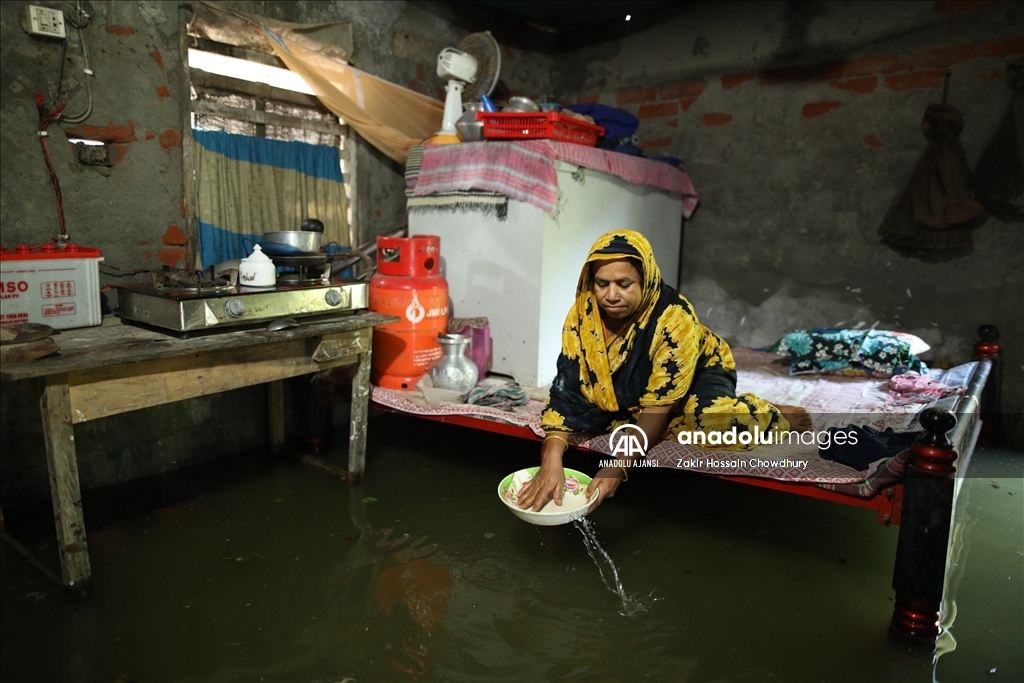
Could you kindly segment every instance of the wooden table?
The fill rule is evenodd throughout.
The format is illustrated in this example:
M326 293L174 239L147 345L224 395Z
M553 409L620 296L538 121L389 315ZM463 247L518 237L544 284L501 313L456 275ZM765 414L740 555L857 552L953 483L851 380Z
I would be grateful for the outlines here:
M34 378L46 378L40 405L63 584L73 594L84 595L90 588L91 573L83 515L73 426L78 423L181 400L264 383L268 385L269 441L272 446L284 444L284 379L346 365L359 365L352 385L351 427L349 441L349 473L358 479L364 470L373 326L399 320L393 316L364 312L279 331L252 330L223 332L182 340L170 335L122 324L117 317L105 317L102 326L66 331L55 338L61 348L60 354L28 362L0 365L0 379L5 382Z

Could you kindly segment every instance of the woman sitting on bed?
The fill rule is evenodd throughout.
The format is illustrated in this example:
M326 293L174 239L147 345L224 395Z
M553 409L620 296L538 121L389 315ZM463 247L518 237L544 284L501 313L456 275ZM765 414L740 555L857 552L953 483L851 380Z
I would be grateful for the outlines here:
M580 275L575 302L563 326L562 348L542 425L546 435L542 447L541 468L519 496L520 508L539 510L552 498L561 505L564 476L561 460L571 433L606 433L627 422L640 428L649 439L648 451L663 439L675 439L681 431L724 431L736 426L738 432L752 431L756 425L761 432L790 429L788 421L776 407L750 394L736 396L736 371L729 345L699 322L690 303L679 292L663 282L650 245L644 236L630 229L607 232L595 242ZM601 498L613 496L628 472L622 467L605 467L595 475L588 496L600 482ZM738 444L720 448L745 449L751 447Z

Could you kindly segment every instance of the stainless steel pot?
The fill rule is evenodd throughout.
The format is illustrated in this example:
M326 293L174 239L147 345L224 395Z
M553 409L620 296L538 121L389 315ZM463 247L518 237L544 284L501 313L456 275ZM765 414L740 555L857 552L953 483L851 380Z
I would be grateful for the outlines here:
M301 252L308 253L315 253L320 251L322 235L322 232L308 231L277 231L275 232L266 232L263 236L264 241L280 243L287 245Z
M483 111L481 103L473 103L466 104L466 110L456 123L455 126L460 138L465 142L479 141L484 139L483 130L484 125L482 121L476 121L476 115L478 111Z

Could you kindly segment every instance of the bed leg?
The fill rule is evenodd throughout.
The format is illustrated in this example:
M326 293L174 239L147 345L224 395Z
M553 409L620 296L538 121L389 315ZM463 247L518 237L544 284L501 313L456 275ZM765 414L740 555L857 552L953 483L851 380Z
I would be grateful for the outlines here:
M913 445L911 458L907 468L901 520L892 586L896 593L894 610L889 631L900 637L921 642L934 642L939 633L938 620L943 592L950 531L953 513L956 451L946 435L956 424L956 417L947 411L932 408L921 412L920 423L926 432Z
M992 369L981 396L980 405L980 414L982 426L978 441L979 445L995 445L1002 441L1001 406L1002 367L998 328L993 325L983 325L978 328L980 340L975 343L972 356L972 360L991 359Z

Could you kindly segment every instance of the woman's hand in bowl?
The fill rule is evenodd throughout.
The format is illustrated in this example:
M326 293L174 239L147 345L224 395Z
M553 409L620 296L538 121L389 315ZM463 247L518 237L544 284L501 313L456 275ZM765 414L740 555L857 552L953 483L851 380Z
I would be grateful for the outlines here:
M565 484L565 476L564 471L560 464L556 466L544 464L537 472L533 479L524 484L517 497L517 504L522 509L530 509L535 512L539 511L553 498L556 504L562 506L563 488Z

